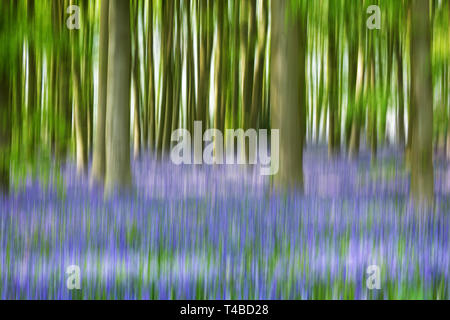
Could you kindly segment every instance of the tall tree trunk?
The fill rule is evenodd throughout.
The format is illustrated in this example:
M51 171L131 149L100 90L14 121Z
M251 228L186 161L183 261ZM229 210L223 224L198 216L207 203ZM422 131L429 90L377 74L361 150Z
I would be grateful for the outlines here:
M358 28L359 24L350 19L345 19L345 27L347 32L347 36L349 44L348 55L348 107L345 125L345 132L346 144L348 148L348 153L351 158L356 150L355 140L352 140L352 135L353 127L356 126L357 116L356 94L356 90L358 78L358 68L359 46L360 48L359 37L360 33ZM353 3L345 2L346 8L351 14L351 18L355 17L358 22L359 6L355 7Z
M429 9L429 1L425 0L414 0L412 4L411 43L411 102L415 109L416 113L412 135L411 156L411 194L416 204L428 206L432 204L434 193L434 186L432 152L433 107L431 56Z
M148 1L148 15L147 38L147 44L148 70L145 72L148 72L148 103L147 107L148 113L148 145L150 150L154 150L156 142L156 132L155 99L154 67L153 44L153 0Z
M11 115L10 81L8 73L4 69L0 71L0 194L9 194L10 180L10 162L11 140L12 130Z
M397 123L398 121L397 128L398 140L399 146L403 149L405 146L405 136L404 113L404 91L403 68L403 62L402 47L398 28L396 33L395 48L395 54L397 65L397 75L398 97L398 104Z
M109 7L109 0L101 0L100 32L99 47L99 58L98 81L98 103L97 108L96 131L94 136L93 161L91 177L91 182L104 184L105 175L106 157L105 142L105 125L106 115L108 71L108 39Z
M279 159L279 171L274 177L275 188L287 190L303 190L303 129L306 123L305 114L306 89L305 78L306 26L304 19L299 18L286 20L286 11L290 2L286 0L271 1L272 10L271 37L271 107L272 129L278 129L280 142ZM299 38L299 33L304 36Z
M16 53L15 62L16 73L14 79L14 97L15 119L15 127L14 125L16 143L17 147L15 147L21 149L23 130L22 132L23 120L22 116L23 100L23 62L23 45L21 42ZM21 18L19 9L18 5L18 1L13 1L13 15L17 22Z
M319 79L318 84L318 98L316 112L316 128L315 126L316 131L315 133L316 143L317 145L320 141L320 122L322 114L323 109L324 87L325 78L324 73L324 60L323 55L324 54L320 53L321 57L320 68L320 72L318 75Z
M375 81L375 54L374 37L371 35L369 38L369 54L368 52L369 60L369 70L368 81L370 89L368 115L368 145L370 146L371 154L372 158L375 159L377 152L377 106L376 102Z
M234 80L233 89L233 94L232 117L232 128L239 128L239 112L240 90L240 75L239 71L240 57L239 53L240 51L240 23L239 25L240 17L240 0L234 0L234 26L235 30L234 35L234 47L233 54L234 52L233 63Z
M173 51L174 35L174 1L162 3L162 13L164 28L163 33L165 41L164 56L164 63L163 61L166 85L165 86L166 91L165 96L166 96L165 103L161 105L164 111L164 118L162 135L162 155L168 154L170 147L170 142L174 107L173 103L174 99L174 64L173 59L174 49Z
M447 110L448 115L447 124L447 129L446 150L446 154L447 160L450 160L450 127L449 123L450 117L450 110ZM449 91L450 73L449 67L450 65L450 58L449 56L447 63L447 79L445 79L446 83L446 88L447 96ZM447 101L448 108L450 108L450 97L446 96L445 98ZM450 21L450 1L448 4L448 17L449 21ZM448 39L450 43L450 22L449 22Z
M186 16L187 22L187 54L186 52L187 60L186 85L187 85L187 128L189 132L193 132L195 116L196 105L195 104L195 74L194 51L193 49L194 45L192 31L191 3L192 1L188 0L186 4L187 18Z
M204 130L208 127L209 95L210 81L211 59L214 33L213 30L213 1L209 0L199 0L198 14L200 15L199 62L198 98L197 105L197 120L202 121Z
M139 8L139 3L137 0L134 2L133 25L133 42L134 46L133 63L133 77L134 99L134 110L133 133L133 138L134 158L136 159L140 156L141 148L141 123L140 119L141 105L141 91L140 87L141 83L140 78L140 70L139 47L138 30Z
M105 197L109 197L115 192L120 192L131 187L130 143L130 92L131 70L131 41L130 18L130 1L110 0L109 22L108 67L107 100L106 121L106 167L105 190Z
M29 0L27 3L28 17L28 21L30 33L28 37L28 89L28 129L28 156L30 161L33 162L35 157L36 147L38 146L37 139L37 131L39 127L36 122L39 120L38 114L37 85L37 65L36 48L34 36L35 6L35 0Z
M181 95L182 76L183 62L183 58L181 49L183 37L182 36L181 28L176 29L175 46L174 57L172 60L174 77L173 94L173 111L171 125L171 130L170 135L174 131L179 128L181 108L180 109ZM181 5L180 1L175 1L175 8L176 26L182 26ZM169 135L168 140L169 148L171 143Z
M222 119L222 104L223 100L222 97L224 94L222 86L223 74L223 60L222 56L223 52L224 32L224 1L217 1L217 31L216 46L215 69L215 110L214 114L215 118L215 123L214 127L219 130L223 132L223 123L224 119Z
M243 100L242 104L243 116L243 126L245 130L251 128L251 118L252 98L254 74L255 50L257 34L256 25L256 0L244 0L242 3L246 10L242 10L244 22L242 25L241 41L246 42L242 44L244 47L242 51L244 59L243 72Z
M73 88L74 106L74 110L76 141L76 153L77 173L82 174L87 172L88 159L87 152L87 133L86 112L86 106L83 105L83 99L81 86L80 71L80 61L79 52L73 51L72 54L72 74Z
M336 10L336 1L332 0L329 0L328 17L328 59L327 70L329 103L328 108L329 112L328 150L330 156L334 156L338 151L339 146L336 145L336 137L338 122L337 124L338 116L338 97L337 84L338 86L337 68L338 62L336 48L336 25L335 20Z
M262 5L262 14L260 18L261 20L259 24L258 37L258 43L256 57L252 98L251 112L250 119L250 128L257 129L258 118L259 114L262 109L263 105L262 105L264 77L264 69L265 61L266 45L268 22L268 2L263 0Z
M360 40L359 45L357 63L357 70L355 91L354 106L354 112L351 131L349 151L349 158L355 158L359 154L360 144L361 121L362 113L362 97L364 77L364 57L363 48Z
M57 160L66 160L69 149L69 143L71 138L72 116L72 97L70 88L71 84L70 80L71 66L70 31L65 24L65 19L66 15L65 10L70 2L68 0L64 1L54 1L51 3L55 6L56 26L58 31L56 38L58 42L58 48L53 51L56 56L57 64L56 77L58 78L56 99L54 108L55 118L55 156Z

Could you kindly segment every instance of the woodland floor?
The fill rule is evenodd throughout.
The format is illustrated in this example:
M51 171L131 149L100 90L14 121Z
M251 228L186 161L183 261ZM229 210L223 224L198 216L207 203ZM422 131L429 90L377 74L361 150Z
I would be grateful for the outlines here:
M329 162L325 147L306 150L304 162L305 195L270 196L268 178L236 166L176 166L155 161L147 157L133 163L134 191L132 195L104 202L101 191L88 188L88 178L76 176L75 168L71 163L60 170L50 170L48 179L27 179L7 198L0 199L0 299L28 298L37 299L259 299L399 299L450 299L450 169L443 161L435 160L435 183L436 203L434 212L416 213L409 203L409 176L398 153L387 149L381 151L376 162L372 162L368 153L363 152L357 162L341 158ZM66 267L78 264L81 272L81 290L71 290L66 287ZM366 268L371 265L379 265L381 273L380 290L368 290Z

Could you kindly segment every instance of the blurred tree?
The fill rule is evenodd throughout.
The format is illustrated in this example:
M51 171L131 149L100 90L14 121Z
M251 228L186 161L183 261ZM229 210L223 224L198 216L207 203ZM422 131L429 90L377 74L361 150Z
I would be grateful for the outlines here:
M429 13L429 0L412 0L411 35L411 102L416 114L413 119L414 123L413 127L411 147L411 193L415 202L421 205L430 205L433 201L434 184L433 171L432 138L433 114L433 93L431 67L431 35Z
M303 154L304 128L306 123L305 114L306 92L305 69L306 41L306 13L304 1L298 1L295 12L290 11L292 2L288 0L272 1L271 14L272 19L271 38L271 111L272 129L278 129L280 142L279 155L279 171L274 177L275 188L287 190L303 190Z
M105 197L108 197L117 191L125 190L131 187L130 147L130 92L131 70L131 40L130 17L130 4L128 1L114 0L110 0L109 19L108 62L107 98L106 121L106 166L105 189Z
M108 69L108 48L109 0L101 0L100 30L99 47L99 58L98 81L98 99L97 110L96 129L94 137L93 156L93 160L91 176L91 183L98 183L103 184L105 176L106 157L105 142L105 123L106 117L107 95Z

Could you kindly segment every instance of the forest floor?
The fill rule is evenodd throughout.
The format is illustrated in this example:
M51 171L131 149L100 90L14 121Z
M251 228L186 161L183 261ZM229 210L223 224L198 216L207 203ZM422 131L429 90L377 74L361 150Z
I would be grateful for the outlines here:
M101 191L89 189L87 177L77 177L73 164L66 166L46 182L29 179L9 197L0 199L0 299L204 299L433 299L450 299L450 167L437 160L435 164L435 183L436 203L434 212L416 213L409 202L409 176L398 153L387 149L381 151L375 164L368 153L363 152L357 162L341 158L329 162L325 147L306 150L304 159L305 195L269 195L269 178L235 166L176 166L169 163L160 163L147 157L133 163L134 191L132 195L104 202ZM69 265L80 266L81 290L68 290L66 270ZM377 265L380 271L380 289L369 290L367 267Z

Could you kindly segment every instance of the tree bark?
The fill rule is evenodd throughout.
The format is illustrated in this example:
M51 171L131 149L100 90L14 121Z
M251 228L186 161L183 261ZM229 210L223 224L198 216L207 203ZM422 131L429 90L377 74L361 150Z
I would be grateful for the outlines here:
M395 54L397 65L397 75L398 97L398 107L397 120L398 124L397 126L398 142L400 147L404 150L405 144L405 136L404 113L404 91L403 68L403 63L402 48L400 38L400 36L397 31L395 46Z
M224 29L224 1L217 1L217 33L216 46L215 69L215 110L214 114L215 118L215 123L214 127L222 132L223 132L223 123L224 119L222 119L222 97L224 94L222 86L223 74L223 60L222 55L223 55Z
M148 78L148 103L147 107L148 113L148 145L150 150L154 150L156 146L156 133L155 100L154 68L153 45L153 0L150 0L148 6L148 15L147 38L147 43L148 47L147 51L148 63L148 68L147 72L149 73Z
M209 95L210 81L211 59L214 33L213 30L213 2L209 0L199 0L198 14L200 15L199 52L199 60L198 64L199 72L198 89L197 112L197 120L202 121L204 130L208 127Z
M116 192L121 192L131 188L130 144L130 92L131 70L131 41L130 18L130 4L128 1L110 0L109 22L108 69L106 125L106 164L105 197L109 197Z
M306 35L306 25L303 19L297 18L295 20L285 19L289 1L285 0L278 0L271 3L272 7L271 42L271 109L272 129L279 129L279 171L274 177L274 185L277 190L303 190L303 135L305 123L305 58L306 38L298 35Z
M75 123L76 141L76 152L77 174L83 174L87 172L87 165L88 161L87 150L87 130L86 115L85 110L87 109L83 105L82 93L80 75L80 63L78 53L74 52L72 54L72 76L73 86L74 108Z
M259 114L262 109L263 88L264 80L264 67L265 63L266 43L267 38L268 18L268 5L267 1L262 1L262 14L260 20L258 34L258 42L255 67L254 76L251 111L250 120L250 128L257 129L258 118Z
M411 196L416 204L428 206L433 203L434 191L434 186L432 152L433 107L430 40L429 1L425 0L414 0L412 3L411 44L411 103L415 107L416 115L413 120L414 124L412 133L411 156Z
M108 46L109 0L101 0L100 32L99 47L98 92L97 118L96 121L96 131L94 136L93 161L91 177L91 182L103 184L105 177L106 156L105 143L105 125L106 115L107 93L108 71Z
M339 146L336 145L337 138L336 138L338 122L337 124L338 112L338 96L337 87L338 83L337 72L337 64L338 66L336 47L336 24L335 26L336 2L333 0L329 0L328 19L328 60L327 69L329 104L328 106L329 114L328 148L329 156L334 157L338 152Z
M235 30L234 35L234 46L233 69L234 75L233 94L232 117L232 128L238 129L239 125L239 112L240 90L240 75L239 71L240 57L239 51L240 45L240 5L239 0L234 0L234 26Z
M8 194L10 186L10 162L11 140L12 132L10 88L10 80L7 72L4 70L0 70L0 194Z
M135 6L133 16L133 41L134 47L133 62L133 77L134 99L134 110L133 133L133 139L134 157L135 159L139 158L141 151L141 126L140 115L141 109L140 68L139 50L138 27L138 21L139 5L138 1L135 1L134 6Z
M28 85L27 92L28 96L27 100L28 108L27 112L28 118L28 152L29 160L33 163L35 155L37 143L37 135L38 125L36 122L40 119L37 115L38 110L37 89L37 74L36 49L33 31L34 31L35 11L35 0L28 0L27 5L29 30L32 30L28 37Z

